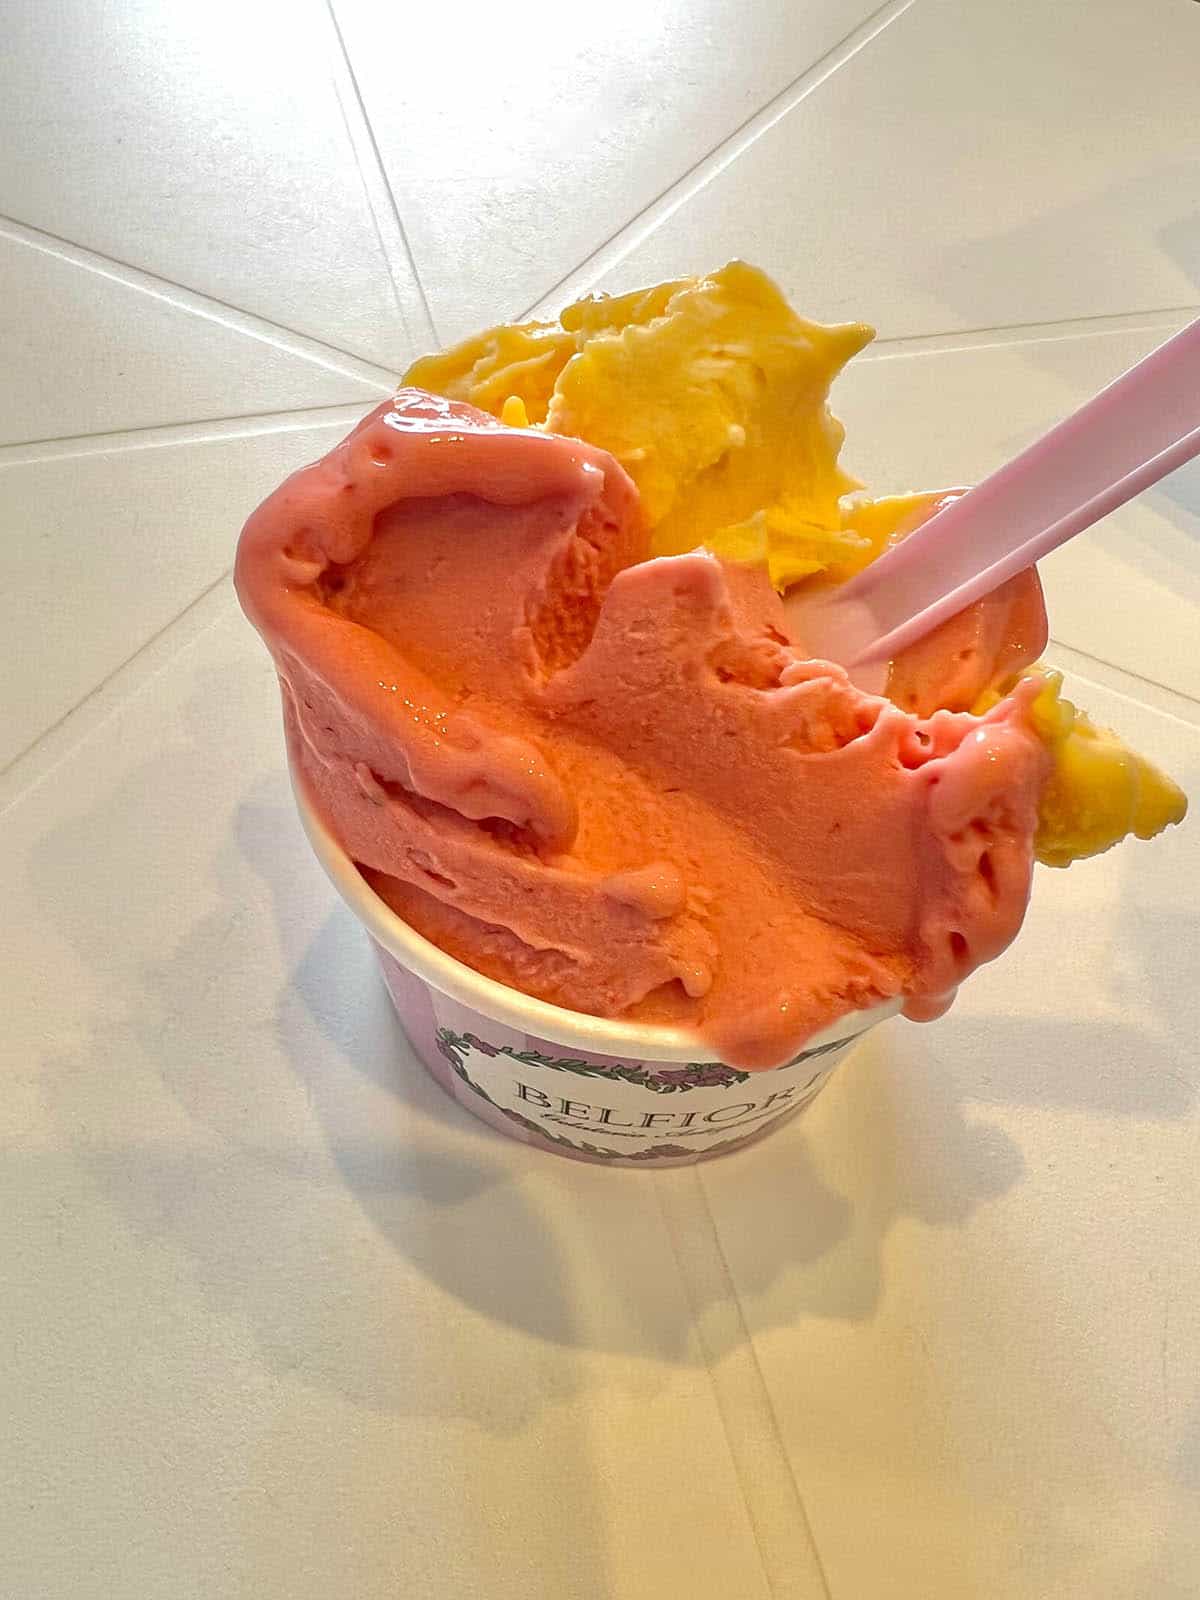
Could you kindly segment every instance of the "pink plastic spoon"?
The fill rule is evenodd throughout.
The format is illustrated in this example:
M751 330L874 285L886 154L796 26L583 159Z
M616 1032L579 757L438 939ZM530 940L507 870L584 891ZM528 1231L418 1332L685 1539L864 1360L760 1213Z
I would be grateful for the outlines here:
M1000 469L943 509L848 583L823 593L784 597L792 634L811 656L842 663L860 688L881 693L890 661L899 651L1097 521L1200 452L1200 318L1149 355Z

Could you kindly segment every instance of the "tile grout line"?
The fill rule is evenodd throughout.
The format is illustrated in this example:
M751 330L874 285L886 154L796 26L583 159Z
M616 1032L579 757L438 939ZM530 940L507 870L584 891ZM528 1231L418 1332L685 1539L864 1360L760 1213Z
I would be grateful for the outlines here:
M586 291L602 273L611 270L789 113L915 4L915 0L888 0L688 169L529 306L515 320L533 318Z
M131 688L134 694L211 623L207 622L186 634L174 649L170 647L171 635L188 624L230 577L231 567L225 571L156 632L0 769L0 814L65 758L73 747L123 704L128 695L114 699L118 681L135 674L140 662L146 673ZM1060 665L1072 673L1075 679L1191 727L1200 726L1200 698L1095 656L1052 637L1049 641L1051 665ZM18 769L34 761L45 745L51 750L64 742L64 729L85 719L89 706L97 713L97 719L80 730L43 771L36 771L17 793L5 800L4 793L16 781ZM1170 703L1165 706L1135 697L1119 680L1130 686L1141 684ZM1097 670L1103 676L1091 676L1075 662ZM1118 681L1104 682L1106 676ZM1056 662L1055 655L1067 658ZM731 1282L726 1268L725 1281Z
M364 396L364 402L247 414L187 422L149 425L137 428L0 445L0 470L8 466L186 444L197 444L232 438L253 437L272 432L291 432L313 427L352 424L360 420L372 402Z
M0 236L194 315L329 371L366 382L395 387L395 373L352 353L259 316L241 310L213 296L209 296L0 213Z
M362 406L353 401L330 406L306 406L97 432L0 443L0 467L46 459L70 458L121 449L136 449L175 443L198 442L343 421L352 422L362 416ZM859 363L968 352L979 349L1012 348L1134 332L1168 331L1200 309L1200 305L1135 312L1105 314L1045 323L1016 324L877 340L859 356ZM392 392L396 382L390 374L378 380L381 398Z
M654 1175L659 1206L690 1306L736 1474L772 1600L832 1600L832 1593L806 1508L790 1463L700 1173L693 1167L675 1174ZM717 1315L726 1319L724 1347L708 1336L705 1329ZM680 1192L685 1183L691 1194Z
M1048 641L1048 653L1052 656L1059 654L1065 658L1073 658L1085 664L1084 671L1065 659L1064 664L1074 677L1136 705L1146 707L1190 727L1200 726L1200 697L1176 688L1095 655L1051 636ZM1150 700L1140 700L1114 683L1105 683L1101 676L1089 676L1087 667L1126 681L1132 685L1141 685L1167 700L1175 702L1179 709L1153 705ZM1049 663L1053 668L1057 663L1052 659Z
M146 448L161 444L196 442L358 419L363 408L353 401L331 406L311 406L142 426L132 428L0 443L0 467L44 459L70 458L112 450ZM1132 332L1169 330L1183 317L1200 311L1199 305L1154 311L1108 314L1041 324L1017 324L965 330L955 334L932 334L877 340L860 355L859 362L964 352L980 349L1013 347ZM393 390L390 382L381 386L381 399Z
M1167 331L1200 313L1200 304L1174 307L1151 308L1126 312L1094 314L1042 323L1010 324L877 339L856 358L862 362L1023 345L1035 345L1143 331Z
M440 347L440 340L427 295L369 115L333 0L324 0L328 21L336 45L333 80L345 129L351 144L378 240L387 267L399 313L411 338L410 318L420 323L418 345L423 351Z
M80 744L131 701L180 654L220 620L223 590L229 586L232 568L227 569L87 692L84 696L0 769L0 817L54 772Z

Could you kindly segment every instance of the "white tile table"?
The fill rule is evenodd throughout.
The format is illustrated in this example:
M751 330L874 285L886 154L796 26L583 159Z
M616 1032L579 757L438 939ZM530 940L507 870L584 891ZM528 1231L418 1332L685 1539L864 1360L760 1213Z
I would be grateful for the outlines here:
M974 478L1200 310L1195 88L1200 6L1183 1L771 0L422 8L349 0L171 5L142 0L14 1L0 73L0 519L5 557L0 725L0 1053L0 1595L18 1600L393 1600L1100 1600L1183 1600L1200 1592L1200 1143L1195 826L1061 874L1042 872L1024 937L932 1029L890 1024L802 1121L756 1149L683 1173L610 1174L511 1146L468 1118L413 1066L357 932L307 854L287 796L270 663L237 611L228 573L240 521L280 475L329 447L418 350L594 286L615 287L745 254L774 272L812 316L872 319L881 341L838 386L851 466L881 488ZM1078 697L1200 792L1200 474L1185 472L1045 564L1056 657Z

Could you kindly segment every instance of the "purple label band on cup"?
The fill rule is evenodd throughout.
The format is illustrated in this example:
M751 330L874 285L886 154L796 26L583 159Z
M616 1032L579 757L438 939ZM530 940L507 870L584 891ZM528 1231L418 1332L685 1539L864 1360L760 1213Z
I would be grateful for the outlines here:
M439 994L376 946L387 987L415 1051L442 1086L463 1106L499 1130L555 1152L597 1162L656 1166L687 1164L750 1142L809 1105L869 1025L849 1036L809 1048L783 1067L754 1074L713 1061L679 1064L616 1058L564 1047L504 1027Z
M792 1062L769 1071L749 1073L722 1063L697 1059L704 1047L688 1030L613 1020L572 1012L506 987L455 960L403 922L373 891L308 802L302 781L292 773L299 814L319 862L373 941L391 998L415 1052L434 1078L466 1109L505 1135L575 1159L615 1165L680 1165L732 1150L759 1137L809 1105L858 1038L899 1009L894 1001L846 1016L813 1037Z

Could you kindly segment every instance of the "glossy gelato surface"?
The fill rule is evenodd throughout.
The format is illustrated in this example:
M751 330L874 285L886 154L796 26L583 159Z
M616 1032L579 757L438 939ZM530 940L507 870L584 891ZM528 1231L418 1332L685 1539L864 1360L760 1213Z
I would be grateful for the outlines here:
M839 668L808 660L785 636L780 601L763 568L733 564L704 551L647 561L648 534L632 481L608 454L563 436L504 426L467 406L404 390L322 461L289 479L249 520L238 554L238 593L277 659L294 761L318 806L379 891L420 931L482 972L573 1009L689 1025L734 1064L767 1065L789 1058L808 1034L842 1013L900 994L911 1015L936 1015L972 966L998 953L1017 931L1028 895L1038 800L1050 763L1031 716L1038 684L1022 684L983 716L942 711L923 719L852 688Z

